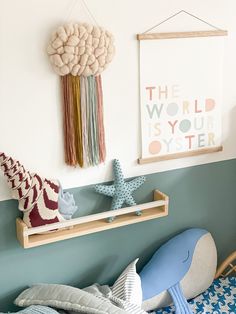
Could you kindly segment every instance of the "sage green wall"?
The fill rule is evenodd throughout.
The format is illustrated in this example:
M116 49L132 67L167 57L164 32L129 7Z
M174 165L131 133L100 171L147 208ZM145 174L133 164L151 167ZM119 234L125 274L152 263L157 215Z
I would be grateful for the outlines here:
M95 282L106 283L111 283L126 265L136 257L141 257L137 269L141 269L144 264L161 244L177 233L189 227L200 227L208 229L216 240L220 261L235 249L236 233L236 159L149 175L146 183L136 194L136 199L140 202L151 200L151 191L157 188L170 195L170 205L169 216L164 218L77 238L27 250L21 248L15 238L15 219L18 215L17 202L12 200L0 202L0 311L17 310L11 304L18 293L31 284L40 282L69 284L81 287ZM94 193L91 186L71 190L75 193L77 203L80 208L80 215L100 209L109 209L109 200Z

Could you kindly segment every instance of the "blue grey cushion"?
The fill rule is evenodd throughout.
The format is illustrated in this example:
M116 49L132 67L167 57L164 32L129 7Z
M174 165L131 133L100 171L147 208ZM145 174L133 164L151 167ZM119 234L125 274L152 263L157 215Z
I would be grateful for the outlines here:
M57 314L59 313L55 310L51 308L43 306L39 306L35 305L37 306L31 306L25 309L18 312L16 313L25 314ZM4 314L5 313L0 313L0 314ZM10 314L9 312L8 314Z
M42 305L64 310L69 311L73 311L78 313L95 314L125 314L126 312L114 305L107 299L95 296L87 292L80 289L68 286L63 285L49 284L39 284L41 285L36 285L22 292L15 301L16 305L24 307L32 305Z

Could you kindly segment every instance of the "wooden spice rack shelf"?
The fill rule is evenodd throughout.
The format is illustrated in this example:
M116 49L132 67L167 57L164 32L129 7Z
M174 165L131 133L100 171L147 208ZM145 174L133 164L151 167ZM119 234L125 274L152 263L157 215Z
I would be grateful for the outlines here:
M23 248L30 248L55 242L81 236L102 231L120 227L149 220L163 217L168 215L168 207L169 197L163 193L157 190L154 190L153 201L147 203L115 210L112 210L96 214L86 216L44 226L28 228L21 218L17 218L16 222L17 238ZM117 217L112 222L108 222L106 219L113 216ZM137 210L142 212L141 216L136 215Z

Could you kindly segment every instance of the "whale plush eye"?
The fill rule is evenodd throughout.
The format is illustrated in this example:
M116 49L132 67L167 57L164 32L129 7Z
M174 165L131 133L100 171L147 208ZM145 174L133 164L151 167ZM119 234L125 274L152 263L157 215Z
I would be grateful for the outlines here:
M188 258L189 260L190 253L188 249L187 256L182 262L184 263L187 262Z

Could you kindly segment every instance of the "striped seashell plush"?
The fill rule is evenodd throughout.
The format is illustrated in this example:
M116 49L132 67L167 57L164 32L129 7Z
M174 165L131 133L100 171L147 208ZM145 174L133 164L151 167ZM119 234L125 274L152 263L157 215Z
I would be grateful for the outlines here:
M50 180L42 177L35 173L31 173L25 170L24 166L18 161L0 152L0 167L4 173L4 175L7 180L8 185L12 192L12 197L18 200L19 206L19 210L23 212L23 219L28 227L34 227L66 220L60 212L59 199L64 197L58 180ZM77 209L72 195L67 196L67 201L63 208L63 213L68 211L72 214L69 217L69 220L72 215ZM67 219L69 215L66 215Z

